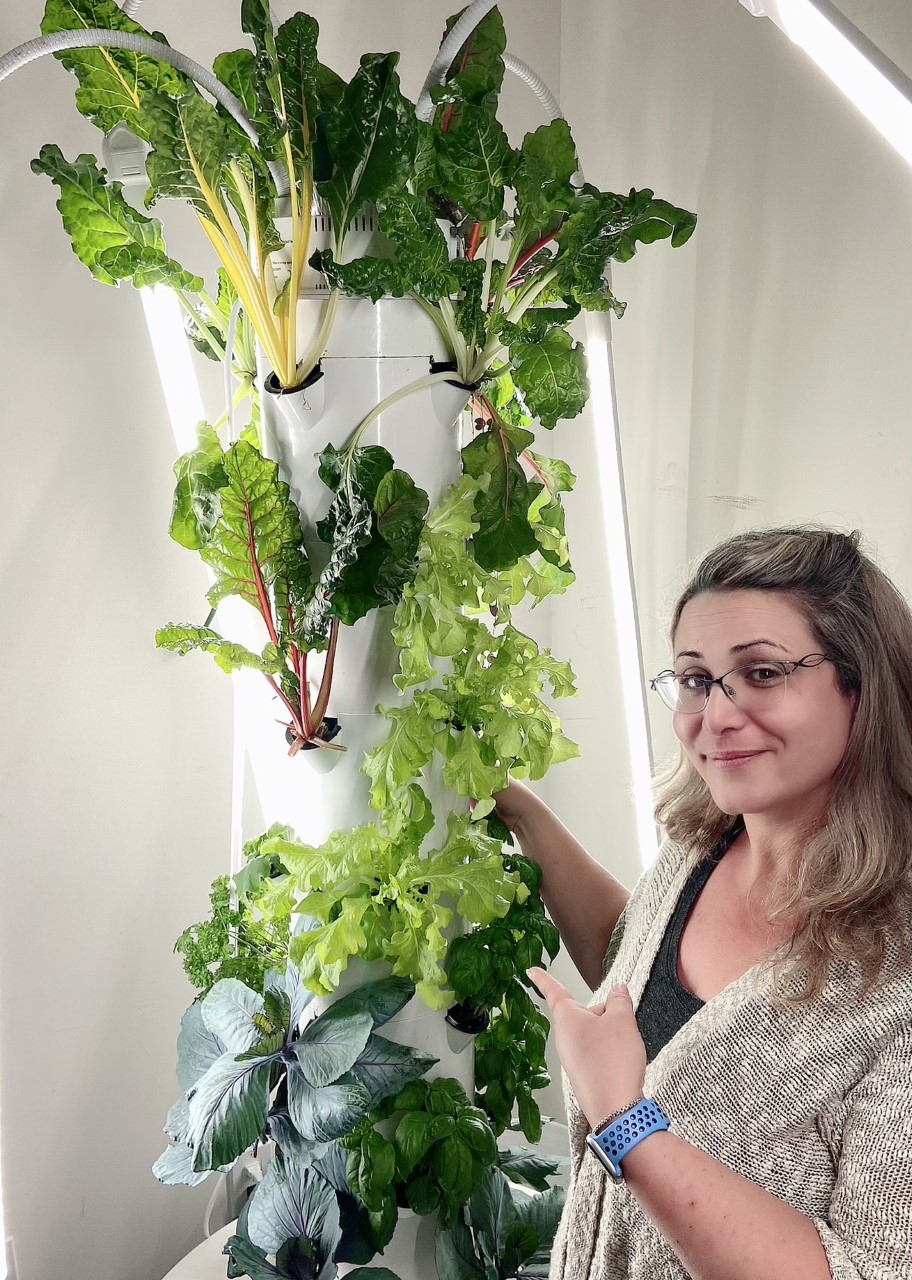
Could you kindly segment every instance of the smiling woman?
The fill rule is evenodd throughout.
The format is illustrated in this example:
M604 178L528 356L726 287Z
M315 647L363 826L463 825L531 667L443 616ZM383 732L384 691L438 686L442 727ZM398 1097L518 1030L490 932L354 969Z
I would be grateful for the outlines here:
M679 763L659 784L658 816L669 836L704 858L732 828L735 815L744 814L751 834L748 880L765 885L768 921L774 927L799 918L786 965L775 957L781 976L806 972L808 1000L821 993L830 961L849 954L860 965L868 988L883 968L887 936L903 937L912 884L912 616L895 587L860 548L858 536L816 529L785 529L740 534L706 555L678 603L672 621L676 677L689 676L707 699L698 715L679 704L675 712L675 732L683 747ZM729 670L717 694L705 676L739 666L740 682ZM801 663L766 687L775 664Z
M660 784L657 815L669 837L624 904L605 957L604 978L586 1009L546 972L530 971L550 1005L556 1045L564 1070L572 1156L571 1188L552 1256L552 1280L767 1280L771 1266L785 1280L863 1280L877 1273L912 1280L912 1124L907 1103L912 1053L912 930L912 612L860 545L858 536L810 527L738 534L705 556L677 605L671 626L675 665L651 681L673 714L681 760ZM603 868L587 874L585 856L515 784L496 803L530 857L542 853L552 913L585 977L591 970L599 932L578 923L616 917L625 895Z

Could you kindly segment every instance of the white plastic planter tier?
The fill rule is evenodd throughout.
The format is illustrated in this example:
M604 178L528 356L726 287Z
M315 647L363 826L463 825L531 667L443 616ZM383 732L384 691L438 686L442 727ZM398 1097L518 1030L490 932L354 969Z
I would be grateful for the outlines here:
M389 725L376 706L401 704L402 697L391 681L398 668L398 652L391 636L393 608L374 609L352 627L340 626L328 715L341 723L331 746L345 746L344 753L325 748L301 750L291 758L279 721L288 720L286 709L257 672L239 672L236 677L236 728L247 762L235 781L245 792L234 799L245 839L276 822L287 824L308 844L321 844L332 831L377 820L368 802L370 780L360 771L365 753L386 739ZM282 394L274 384L263 397L263 451L277 462L301 514L306 546L315 573L325 565L329 549L317 537L316 524L326 513L334 496L318 477L319 454L330 444L341 450L375 407L408 384L428 377L431 362L447 359L436 328L415 303L403 299L367 300L340 299L335 323L318 371L300 390ZM428 495L432 509L460 474L461 422L468 399L467 389L440 381L394 403L371 424L359 444L381 444ZM456 1078L471 1098L474 1089L472 1037L455 1029L416 997L380 1031L387 1038L429 1052L440 1061L428 1075ZM405 1280L430 1280L435 1275L434 1248L435 1214L426 1220L402 1210L395 1236L381 1260ZM321 324L328 296L324 283L308 269L298 307L299 352L305 350ZM428 848L446 839L446 813L467 803L443 787L439 766L431 765L422 783L439 819ZM354 961L349 964L335 995L317 1003L317 1008L372 979L389 976L390 966ZM349 236L349 255L374 251L375 229L369 218ZM253 610L245 606L246 643L261 649L267 636L250 634L259 626ZM314 702L325 659L312 655L307 673ZM328 243L319 213L314 218L315 247ZM235 609L231 624L241 624L240 610ZM271 371L261 366L261 383ZM455 919L448 933L461 927ZM342 1265L340 1276L354 1268Z
M340 626L328 715L340 721L340 731L330 748L305 749L291 757L279 721L288 719L287 710L258 673L242 672L237 674L238 730L246 747L254 794L244 796L244 836L249 838L275 821L287 824L307 843L321 844L331 831L376 820L368 802L369 780L360 772L364 754L384 740L390 724L376 709L402 701L391 679L398 669L398 653L391 637L393 608L375 609L353 626ZM436 331L416 305L406 300L341 300L330 344L321 362L321 377L304 393L315 405L322 396L322 411L296 424L283 407L284 396L264 395L264 451L276 461L301 512L307 552L317 573L328 559L328 547L316 537L316 524L327 512L333 497L318 475L318 456L329 443L341 449L374 406L409 383L428 376L431 359L444 359ZM381 444L428 495L432 508L460 474L461 415L469 396L464 388L440 383L402 399L375 420L360 443ZM441 788L439 771L426 779L429 796L439 816L464 802ZM315 329L325 301L310 297L299 304L301 329ZM313 654L308 667L312 701L316 696L325 657ZM264 629L246 641L261 649L267 638ZM245 629L259 626L253 611L245 607ZM232 621L243 622L237 610Z

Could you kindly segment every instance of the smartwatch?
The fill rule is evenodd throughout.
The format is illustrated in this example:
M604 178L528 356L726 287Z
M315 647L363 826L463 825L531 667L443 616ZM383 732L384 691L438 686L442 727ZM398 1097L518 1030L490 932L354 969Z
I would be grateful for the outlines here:
M642 1140L653 1133L670 1129L670 1122L658 1103L652 1099L642 1098L619 1114L612 1115L602 1122L586 1137L586 1145L599 1161L613 1180L618 1182L623 1179L621 1164L623 1157Z

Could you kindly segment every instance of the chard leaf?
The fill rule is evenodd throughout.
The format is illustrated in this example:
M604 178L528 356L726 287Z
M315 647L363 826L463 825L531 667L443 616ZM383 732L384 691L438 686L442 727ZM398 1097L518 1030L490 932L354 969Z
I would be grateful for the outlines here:
M261 1136L266 1127L272 1066L272 1058L262 1058L239 1061L233 1053L228 1053L213 1064L199 1082L190 1100L190 1123L188 1139L194 1149L193 1168L195 1172L217 1168L234 1161Z
M331 70L318 62L316 51L319 30L317 22L307 14L297 13L279 27L276 37L276 50L292 153L296 172L301 176L311 172L317 120L321 113L336 102L344 90L344 82Z
M460 289L456 311L458 327L470 350L482 346L485 340L487 319L486 304L487 300L482 296L484 285L484 263L479 259L470 260L460 259L453 263L453 270L459 282Z
M430 207L424 199L414 195L405 194L388 197L379 219L381 229L396 247L396 262L407 289L432 302L448 296L455 291L458 284L451 266L446 239Z
M512 377L530 411L547 428L553 428L559 420L576 416L580 413L590 395L586 368L585 353L581 344L575 342L564 329L552 329L540 342L529 343L518 340L510 345L510 358L513 366Z
M221 514L219 491L229 484L229 477L224 467L224 455L216 431L208 423L200 423L197 429L198 447L180 457L174 465L174 473L177 478L169 534L181 545L192 550L200 550L208 542L211 532Z
M273 159L279 154L279 140L286 130L287 124L278 65L277 49L270 4L269 0L241 0L241 29L252 37L255 49L255 70L254 83L259 106L258 117L262 123L268 122L265 134L260 138Z
M524 137L513 181L517 197L516 239L523 246L531 239L538 239L546 231L556 226L560 218L573 210L577 202L577 192L570 182L579 169L579 162L568 124L564 119L556 119Z
M312 267L323 274L331 288L338 289L348 296L369 298L375 302L385 296L400 297L406 292L407 284L398 265L393 259L376 257L368 255L343 264L336 262L331 250L319 250L312 255L309 262Z
M602 193L588 186L579 198L576 209L568 218L556 235L559 248L556 264L559 269L558 282L564 294L589 307L592 299L605 301L604 272L610 260L626 261L634 255L638 243L649 243L669 237L674 248L683 245L692 235L696 220L694 215L663 200L656 200L652 191L632 189L628 196Z
M503 54L506 48L506 35L500 10L495 6L486 15L473 31L454 59L446 75L444 88L456 94L461 101L477 104L483 102L491 93L498 94L501 88L504 72ZM456 14L447 19L445 31L446 36L461 15ZM457 128L458 113L448 121L449 128Z
M555 459L550 459L529 450L525 455L543 481L540 489L529 508L528 518L543 557L551 563L563 567L569 567L569 549L565 528L565 515L559 494L571 491L576 482L576 477L565 462Z
M157 91L176 96L187 91L191 83L179 71L153 57L121 49L95 48L57 52L57 59L77 76L80 85L76 95L76 108L106 134L122 121L140 138L148 139L144 108L146 94ZM127 16L114 0L48 0L41 26L42 35L71 30L104 29L122 31L167 43L160 33L150 32Z
M463 105L460 127L453 131L439 134L437 141L437 161L439 182L443 193L463 209L467 217L484 222L497 218L503 212L505 187L511 180L514 167L514 154L506 135L495 114L496 103L492 95L479 105L469 104Z
M401 95L396 67L399 54L367 54L362 57L359 70L325 118L325 136L333 168L331 177L317 185L330 210L338 249L352 218L364 203L380 203L391 194L404 189L411 174L411 156L415 149L416 135L414 107Z
M270 1165L263 1180L251 1196L246 1226L250 1242L270 1254L276 1254L287 1241L305 1237L317 1244L319 1270L314 1271L314 1280L322 1280L327 1262L331 1260L340 1239L339 1212L335 1194L331 1186L312 1167L301 1168L279 1156Z
M478 434L462 452L464 472L476 478L490 476L488 488L477 495L475 512L479 527L473 538L474 557L480 566L489 571L510 568L521 557L531 554L537 548L537 540L530 522L530 511L533 495L518 457L518 451L533 441L532 433L494 426L488 430Z
M151 187L144 198L148 207L161 198L171 198L189 202L203 218L214 223L213 209L219 206L225 167L234 156L242 153L241 145L232 139L222 117L196 90L177 99L162 93L149 94L144 103L144 116L153 149L147 159L147 171Z
M156 646L183 655L193 650L200 650L211 653L220 669L229 674L238 669L251 669L270 674L277 674L285 669L284 657L275 645L267 645L262 655L257 655L239 644L228 641L209 628L189 624L179 625L172 624L156 630Z
M231 446L224 456L224 467L229 483L220 490L221 511L200 556L214 569L216 581L207 596L213 606L227 595L238 595L259 610L264 591L280 581L300 582L309 575L302 549L303 538L298 510L291 500L289 488L278 476L277 464L265 458L251 445L241 440Z
M317 524L320 537L332 545L332 555L304 617L305 628L314 629L321 617L335 616L348 626L379 605L399 602L404 585L415 576L417 549L429 500L406 473L393 469L391 455L378 445L356 450L350 455L337 453L330 445L321 456L320 476L337 494L326 518Z
M167 254L160 223L137 212L123 199L121 182L108 183L94 156L82 153L71 165L55 144L46 144L31 165L33 172L47 174L61 189L57 206L76 255L96 279L109 285L128 279L137 288L164 283L175 289L197 292L203 288L203 280L186 271Z

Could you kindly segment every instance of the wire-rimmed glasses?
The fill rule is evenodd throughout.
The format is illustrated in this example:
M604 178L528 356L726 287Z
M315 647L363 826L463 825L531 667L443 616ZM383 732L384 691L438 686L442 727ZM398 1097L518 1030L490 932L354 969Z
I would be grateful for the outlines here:
M796 661L756 660L737 667L717 678L695 673L678 674L671 670L663 671L650 681L650 686L673 712L687 714L700 714L708 704L712 687L717 684L725 695L747 711L763 708L781 701L785 694L788 678L797 668L814 668L831 659L820 653L812 653Z

